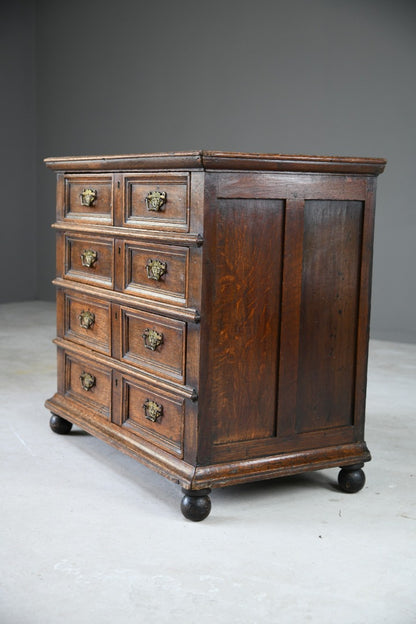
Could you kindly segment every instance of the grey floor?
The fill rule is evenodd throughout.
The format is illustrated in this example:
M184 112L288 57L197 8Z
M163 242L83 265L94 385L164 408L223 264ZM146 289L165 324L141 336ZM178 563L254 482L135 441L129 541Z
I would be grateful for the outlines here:
M337 469L213 491L213 512L205 522L196 525L185 520L179 512L180 488L78 429L69 436L57 436L50 431L43 401L55 391L54 306L47 302L0 305L0 422L1 463L0 624L120 624L129 623L237 624L278 623L361 624L414 624L416 620L416 487L415 437L416 375L416 346L375 341L371 343L366 438L374 460L366 466L367 486L357 495L340 494L335 485Z

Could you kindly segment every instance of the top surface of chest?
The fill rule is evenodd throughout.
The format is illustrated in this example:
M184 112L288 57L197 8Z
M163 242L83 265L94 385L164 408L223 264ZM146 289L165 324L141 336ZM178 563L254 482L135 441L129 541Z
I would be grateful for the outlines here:
M376 175L382 172L386 163L384 159L376 158L292 155L212 151L201 150L197 151L123 155L101 156L89 156L49 158L45 159L46 166L59 171L90 171L95 170L108 171L131 170L245 170L270 171L299 171L329 173L369 174Z

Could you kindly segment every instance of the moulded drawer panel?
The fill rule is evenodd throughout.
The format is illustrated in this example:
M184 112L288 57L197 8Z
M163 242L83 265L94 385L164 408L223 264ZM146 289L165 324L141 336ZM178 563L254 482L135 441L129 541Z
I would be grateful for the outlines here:
M71 354L65 353L65 385L64 392L71 398L80 402L98 415L109 419L111 407L112 370L103 365L88 359Z
M188 175L178 174L157 175L141 174L134 174L124 176L124 198L123 202L124 210L124 225L131 227L149 228L157 230L188 231L189 213L189 197Z
M122 247L123 251L122 255L123 259L124 272L122 288L125 292L172 303L186 305L188 284L189 248L166 245L153 245L144 243L122 242L117 245Z
M101 237L80 237L76 235L65 235L65 256L64 277L78 281L90 283L100 287L112 289L113 285L114 243L113 239Z
M95 298L68 292L63 292L64 327L63 332L65 338L81 344L108 355L111 355L111 304L107 301Z
M64 176L63 185L63 201L62 212L58 204L58 219L62 214L62 218L75 222L113 224L113 180L112 175L74 175L68 174Z
M124 377L122 381L123 405L122 426L162 448L182 457L183 452L184 412L185 408L184 399L173 394L159 390L130 378Z
M186 323L151 313L144 312L121 306L120 313L121 332L120 359L148 371L180 383L185 381L184 369L186 330Z

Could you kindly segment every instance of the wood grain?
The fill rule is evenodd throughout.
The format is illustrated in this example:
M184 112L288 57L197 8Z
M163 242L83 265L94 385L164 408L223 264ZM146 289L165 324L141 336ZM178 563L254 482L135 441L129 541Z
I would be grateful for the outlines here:
M310 200L305 202L302 280L302 293L300 307L299 350L296 416L296 428L298 432L350 425L354 424L354 394L358 312L363 216L363 206L361 202Z
M185 383L185 357L186 335L186 324L182 321L167 318L156 314L152 314L120 306L119 318L120 332L119 359L153 373L180 383ZM162 338L162 344L153 350L147 348L143 336L145 331L149 329L158 332Z
M123 428L128 428L133 432L161 447L182 457L183 453L184 400L184 399L160 390L156 390L151 386L124 376L122 380L123 388L123 407L122 424ZM155 423L146 418L144 407L146 401L156 402L162 409L162 416Z
M57 207L58 220L69 220L73 222L96 224L113 224L113 176L101 174L91 175L76 175L66 174L61 181L63 185L62 198ZM86 189L90 189L96 191L96 198L92 206L86 206L81 203L80 195Z
M124 213L118 222L127 227L146 229L174 231L189 231L189 175L179 174L135 174L123 175L123 199ZM146 202L147 194L153 191L162 191L166 193L166 202L159 211L152 211L148 209Z
M89 283L104 288L112 289L114 284L114 240L109 238L77 235L77 234L65 235L64 250L64 257L60 259L64 264L62 273L66 278ZM93 265L89 267L82 264L82 253L90 250L96 252L97 258Z
M111 413L112 369L104 366L89 358L84 358L62 351L61 356L64 360L65 364L65 395L88 406L101 416L110 419ZM88 391L83 388L81 382L81 377L85 372L93 376L95 380L94 385Z
M137 294L153 299L187 305L187 296L189 264L189 250L184 247L179 247L159 245L152 245L145 243L140 244L121 240L116 240L117 253L124 267L124 275L120 290L126 293ZM148 278L146 267L149 260L159 260L167 265L167 272L158 280Z
M216 444L273 436L275 432L275 411L277 376L277 360L279 331L281 264L282 248L281 244L284 202L277 200L219 200L216 207L215 252L215 267L210 286L210 305L206 311L210 324L210 343L207 354L208 360L210 395L209 410L206 416L212 423L212 443Z
M63 314L64 319L62 336L69 340L85 345L96 351L111 355L111 337L112 323L111 304L107 301L97 298L91 298L86 296L73 294L67 291L60 291L57 297L62 297L64 309ZM94 314L94 321L91 327L86 328L81 325L80 320L80 315L86 311Z

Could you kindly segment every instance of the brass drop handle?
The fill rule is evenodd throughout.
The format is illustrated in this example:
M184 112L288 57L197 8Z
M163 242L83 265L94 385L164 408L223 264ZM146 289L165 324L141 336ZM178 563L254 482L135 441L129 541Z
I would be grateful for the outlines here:
M163 414L163 406L151 400L147 399L143 405L143 407L146 419L147 419L153 422L157 422L161 418Z
M148 349L154 351L163 343L163 333L160 333L153 329L146 328L142 336L144 340L144 346Z
M88 189L84 189L80 195L81 205L88 207L93 207L94 202L97 198L97 191L93 189L87 188Z
M81 259L82 265L91 268L97 260L98 256L97 252L95 250L89 249L85 249L81 254Z
M79 320L80 326L86 329L90 329L94 323L95 321L95 314L87 310L83 310L79 315Z
M87 391L91 390L91 388L95 386L96 382L96 377L90 374L91 373L83 372L80 376L81 385L84 390Z
M160 282L161 277L167 273L167 263L156 259L148 259L146 266L147 275L148 279L152 279Z
M167 193L162 191L150 191L145 198L147 210L152 211L158 212L162 210L163 205L167 202Z

